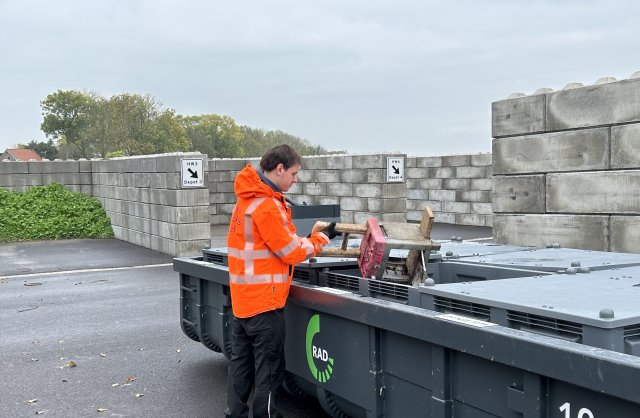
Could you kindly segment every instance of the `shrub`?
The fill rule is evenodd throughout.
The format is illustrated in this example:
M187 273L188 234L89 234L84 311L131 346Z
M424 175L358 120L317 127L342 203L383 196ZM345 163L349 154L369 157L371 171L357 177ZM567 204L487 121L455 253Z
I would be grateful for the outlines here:
M114 237L110 221L100 203L95 197L65 190L61 184L54 183L46 186L34 186L24 192L12 192L0 188L0 241L13 241L78 238L101 238Z

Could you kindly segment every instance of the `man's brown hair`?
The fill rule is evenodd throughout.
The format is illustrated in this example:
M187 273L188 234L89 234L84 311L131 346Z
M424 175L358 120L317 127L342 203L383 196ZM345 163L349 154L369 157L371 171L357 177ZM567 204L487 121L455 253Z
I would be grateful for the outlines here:
M287 169L296 164L302 166L302 157L290 146L286 144L280 144L269 149L262 157L260 163L260 167L265 173L274 170L279 164L283 164L284 168Z

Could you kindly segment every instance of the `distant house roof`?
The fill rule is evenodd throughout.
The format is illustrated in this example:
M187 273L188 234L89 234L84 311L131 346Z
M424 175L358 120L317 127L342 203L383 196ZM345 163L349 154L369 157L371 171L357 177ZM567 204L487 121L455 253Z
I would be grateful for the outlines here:
M0 161L27 161L34 160L41 161L43 158L39 154L34 151L30 149L21 149L15 148L13 149L6 149L4 153L0 157Z

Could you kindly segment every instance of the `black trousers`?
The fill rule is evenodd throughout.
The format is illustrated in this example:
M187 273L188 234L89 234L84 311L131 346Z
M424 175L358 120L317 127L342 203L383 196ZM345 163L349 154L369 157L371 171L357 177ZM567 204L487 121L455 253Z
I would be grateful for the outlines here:
M283 416L278 411L276 405L276 397L279 386L283 383L285 367L284 349L285 329L283 309L278 309L247 318L234 318L233 331L232 351L229 365L228 382L228 406L227 415L233 418L247 418L249 410L247 404L252 387L255 386L253 406L253 418L277 418Z

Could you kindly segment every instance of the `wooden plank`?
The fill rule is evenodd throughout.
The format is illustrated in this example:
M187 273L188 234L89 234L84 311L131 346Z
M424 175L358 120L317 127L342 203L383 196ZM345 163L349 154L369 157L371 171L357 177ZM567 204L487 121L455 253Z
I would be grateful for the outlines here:
M359 248L349 248L345 249L339 248L323 248L319 253L318 251L317 256L322 257L340 257L355 258L359 258L361 253Z
M423 212L422 219L420 225L420 232L424 238L429 239L431 232L434 220L434 216L432 211L430 207L426 207Z

